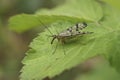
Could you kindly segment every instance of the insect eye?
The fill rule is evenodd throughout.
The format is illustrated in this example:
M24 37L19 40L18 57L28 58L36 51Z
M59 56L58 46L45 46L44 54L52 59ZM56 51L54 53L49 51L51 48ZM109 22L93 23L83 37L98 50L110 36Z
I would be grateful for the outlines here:
M87 27L87 23L83 22L83 24L86 28Z

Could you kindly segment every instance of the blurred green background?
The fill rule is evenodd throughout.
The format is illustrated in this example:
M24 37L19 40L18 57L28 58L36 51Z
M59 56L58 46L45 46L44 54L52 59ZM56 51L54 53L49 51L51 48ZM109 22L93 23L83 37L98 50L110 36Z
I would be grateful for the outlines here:
M64 3L66 1L64 0L0 0L0 80L19 80L19 76L21 67L23 66L21 62L21 61L25 55L25 53L28 49L28 46L32 39L36 37L38 32L39 32L38 30L34 29L21 34L16 33L10 30L9 31L8 20L11 16L17 15L15 14L26 13L31 14L38 10L42 8L47 8L51 9L55 7ZM120 76L119 75L114 69L109 66L108 62L104 62L106 61L100 57L98 57L91 60L87 61L83 64L79 65L78 67L74 68L69 71L66 71L62 74L61 75L54 78L52 79L55 80L114 80L120 80ZM118 3L118 0L103 0L114 7L118 9L120 9L119 2L120 4L120 0ZM48 80L50 79L45 79Z
M27 51L28 47L28 45L32 39L36 36L37 36L37 32L36 30L32 30L25 33L21 34L16 33L9 30L8 21L8 19L12 16L17 15L15 14L26 13L31 14L35 12L35 11L40 9L41 8L48 8L50 9L54 7L63 2L62 0L58 1L54 0L0 0L0 80L19 80L18 75L19 77L20 72L19 72L22 66L21 61L25 55L24 53Z

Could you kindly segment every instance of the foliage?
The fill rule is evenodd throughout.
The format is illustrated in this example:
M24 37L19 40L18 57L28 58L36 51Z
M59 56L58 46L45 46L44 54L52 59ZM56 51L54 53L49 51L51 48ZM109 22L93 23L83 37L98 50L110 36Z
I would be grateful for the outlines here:
M23 32L33 28L37 26L43 25L39 22L41 21L46 25L50 25L49 30L53 33L56 34L64 30L69 27L73 26L74 24L79 22L83 22L83 21L88 23L88 27L84 30L86 31L95 32L92 34L86 35L78 37L78 39L74 41L71 41L63 45L56 40L52 46L50 43L52 38L47 35L51 35L48 30L48 29L45 29L44 32L40 33L38 37L36 37L30 45L30 48L26 54L27 55L22 62L24 66L21 71L22 72L21 76L21 80L40 80L46 77L50 77L51 78L67 69L69 69L89 59L90 58L100 55L104 55L106 58L111 64L113 66L118 70L116 71L120 71L120 63L119 65L120 59L120 52L119 48L120 44L120 25L119 21L120 17L119 12L112 8L108 5L104 3L100 3L94 0L71 0L66 2L66 4L60 6L54 9L50 10L44 9L40 11L36 12L36 14L30 15L26 14L22 14L15 16L12 17L9 22L10 22L10 27L11 29L16 31L17 32ZM57 44L58 44L58 46L56 51L53 55L53 51L54 51ZM64 53L63 46L65 50L65 55Z
M93 70L85 74L81 74L83 75L77 77L75 80L114 80L112 79L117 80L119 80L120 78L119 74L118 74L114 68L110 67L106 61L102 62L96 63L94 63L98 65L95 65L93 69L91 69Z

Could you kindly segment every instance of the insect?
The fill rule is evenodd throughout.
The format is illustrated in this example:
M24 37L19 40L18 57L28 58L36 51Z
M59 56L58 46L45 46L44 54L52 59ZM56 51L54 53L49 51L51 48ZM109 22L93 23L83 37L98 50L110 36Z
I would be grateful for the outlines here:
M49 30L47 26L39 20L41 23L41 24L45 25L43 26L46 27L46 28L51 34L50 38L51 37L52 37L51 44L52 45L55 39L57 39L59 43L60 42L63 44L61 45L65 44L66 40L69 39L79 36L81 36L85 34L90 34L94 32L90 32L86 31L87 32L83 31L82 30L87 27L87 23L84 22L78 23L71 27L66 29L66 30L63 31L56 34L54 34ZM53 53L54 54L57 48L57 44L56 47ZM64 55L65 53L64 47L63 45Z
M82 35L87 34L93 33L91 32L86 32L82 31L84 32L80 31L85 28L86 26L87 28L87 24L85 22L79 23L78 23L74 26L66 29L66 30L59 33L55 35L50 36L54 38L52 39L51 43L52 45L55 39L56 39L61 42L64 43L65 43L65 42L67 38L71 38Z

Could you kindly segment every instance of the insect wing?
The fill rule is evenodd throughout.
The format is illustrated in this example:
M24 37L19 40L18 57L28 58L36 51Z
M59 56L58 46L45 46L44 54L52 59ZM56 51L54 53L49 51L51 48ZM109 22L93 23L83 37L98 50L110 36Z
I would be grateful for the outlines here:
M79 23L75 25L76 26L71 27L60 33L59 32L59 36L71 36L75 35L80 34L82 29L86 27L88 25L85 23Z

